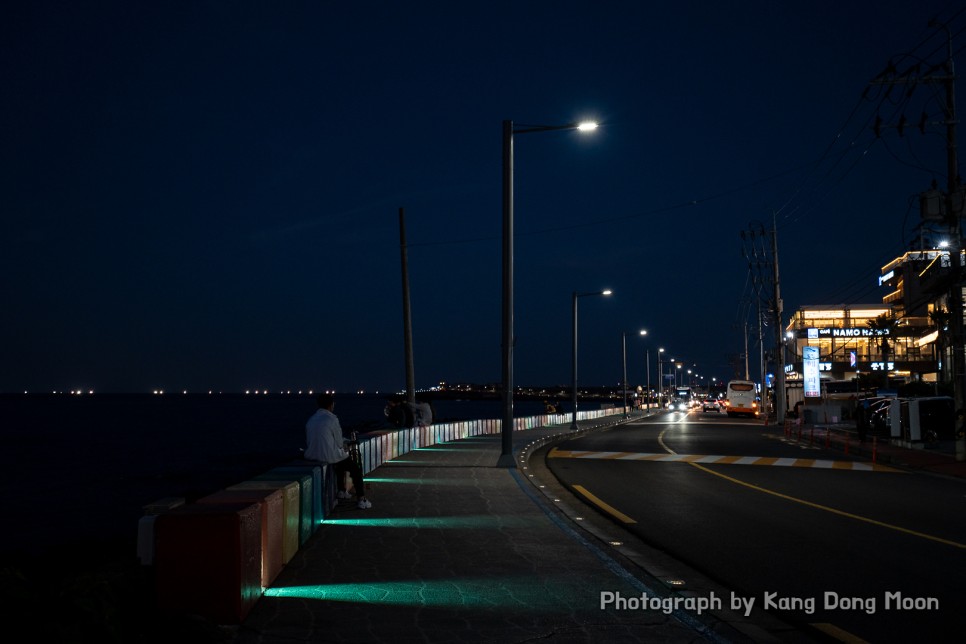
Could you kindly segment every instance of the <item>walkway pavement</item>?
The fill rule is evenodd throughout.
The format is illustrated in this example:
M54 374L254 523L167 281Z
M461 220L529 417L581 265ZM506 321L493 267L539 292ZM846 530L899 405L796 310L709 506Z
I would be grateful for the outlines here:
M501 448L500 436L481 436L423 448L382 465L367 476L371 510L360 510L345 501L292 559L234 634L237 644L278 644L296 642L651 642L784 642L809 641L807 637L771 616L754 613L745 619L729 609L728 591L639 542L568 495L542 465L541 451L569 432L566 426L517 431L513 443L519 469L496 468ZM966 466L945 455L878 446L878 459L950 475L966 475ZM699 598L722 597L723 608L698 614ZM602 429L601 420L581 422L581 431ZM619 598L626 602L602 605L602 600ZM684 588L674 586L677 579L687 579ZM645 594L649 601L642 609L639 602Z
M958 478L966 478L966 460L956 460L955 441L947 440L931 445L921 444L917 447L908 447L890 443L888 438L869 434L863 442L859 442L857 430L853 424L839 423L834 424L816 423L816 425L803 425L800 432L798 426L791 426L789 430L790 438L805 443L812 443L827 447L831 450L843 452L848 451L849 455L862 458L876 463ZM784 427L772 426L772 430L779 433L784 431Z

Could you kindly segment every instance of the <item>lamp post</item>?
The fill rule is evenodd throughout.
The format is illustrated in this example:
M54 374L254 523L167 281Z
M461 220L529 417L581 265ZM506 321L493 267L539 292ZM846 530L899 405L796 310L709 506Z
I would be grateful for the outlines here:
M515 467L512 451L513 409L513 312L514 298L513 287L514 243L513 180L513 138L515 134L561 130L591 131L597 128L597 124L592 122L574 123L555 126L533 125L523 125L515 127L512 120L504 120L502 124L502 201L503 217L502 336L502 377L503 413L501 429L502 450L498 463L498 467Z
M647 408L646 408L649 412L650 402L650 384L649 357L649 347L646 351L646 379L647 393L646 391ZM643 337L647 335L647 330L640 330L639 335Z
M664 348L659 348L657 357L659 382L658 387L658 398L659 408L662 404L663 392L663 383L664 379L663 368L663 363L661 354L665 351Z
M627 407L627 372L626 349L626 332L622 332L622 342L623 364L623 376L622 380L623 396L623 408L624 406L623 416L626 420L628 416Z
M627 367L626 344L626 332L622 331L623 370L623 401L624 411L623 415L625 419L628 417L627 392ZM641 336L646 336L648 331L642 330L639 332ZM649 371L648 373L648 388L649 386Z
M573 291L572 304L573 329L572 338L573 343L572 352L572 389L573 405L571 429L578 430L577 419L577 402L578 398L577 387L577 372L578 336L578 300L580 297L593 296L607 296L613 293L608 289L597 292L593 292L581 293Z

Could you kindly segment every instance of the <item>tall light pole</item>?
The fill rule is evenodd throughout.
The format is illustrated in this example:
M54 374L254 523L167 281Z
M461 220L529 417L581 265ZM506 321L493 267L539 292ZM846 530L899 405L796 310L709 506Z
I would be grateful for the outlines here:
M649 354L649 347L646 351L646 380L647 391L646 392L647 408L649 411L650 403L650 387ZM639 331L639 335L643 337L647 335L647 331L643 329Z
M622 332L622 342L623 364L623 376L622 380L623 396L623 408L624 406L623 416L626 420L628 416L627 405L627 371L626 348L626 332Z
M659 382L658 387L658 398L659 408L662 404L663 392L663 385L664 379L662 354L666 350L663 348L659 348L657 357Z
M401 206L398 211L400 232L401 265L402 283L404 342L404 353L406 380L407 403L415 406L415 381L413 355L411 306L408 270L408 253L407 248L404 210Z
M613 293L608 289L597 292L580 293L576 291L573 292L572 303L573 330L572 337L573 344L572 351L572 391L573 405L571 429L578 430L577 419L577 403L578 399L577 384L578 326L578 300L580 297L593 296L607 296Z
M623 363L623 394L624 418L628 418L627 391L627 367L626 344L626 332L622 331L622 341ZM642 336L646 336L648 331L642 330L638 333ZM649 385L649 371L648 373L648 387Z
M649 348L647 348L645 361L646 367L646 376L647 398L647 410L649 413L651 398L650 368L649 365Z
M570 130L591 131L597 128L597 123L587 122L555 126L535 125L522 125L515 127L512 120L504 120L502 124L502 164L503 245L502 308L502 380L503 414L501 429L502 450L498 463L498 467L515 467L512 451L513 409L513 351L514 337L513 333L514 283L513 273L514 261L513 163L514 159L514 135L533 132L541 132L557 130Z

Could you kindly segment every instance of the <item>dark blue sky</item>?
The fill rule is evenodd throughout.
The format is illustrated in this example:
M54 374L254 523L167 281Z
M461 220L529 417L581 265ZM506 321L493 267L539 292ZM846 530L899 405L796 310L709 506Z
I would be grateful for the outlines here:
M572 292L613 288L613 297L580 300L580 382L616 385L622 372L621 333L627 331L630 384L643 382L645 349L663 347L707 377L730 378L729 354L740 353L749 285L740 232L776 216L786 316L801 304L881 301L877 269L910 245L917 216L915 198L933 180L946 185L940 87L920 85L911 97L868 85L891 61L943 61L946 32L926 26L933 16L949 22L957 51L966 41L962 2L692 2L224 2L39 2L9 8L0 29L2 245L0 251L3 297L0 391L93 389L103 391L292 389L385 390L404 387L398 208L406 209L417 387L444 381L498 382L501 371L501 121L555 125L595 117L602 127L591 136L562 132L520 135L516 141L516 384L569 383ZM926 135L886 127L878 141L870 128L877 113L888 127L904 114L915 124L924 110L931 116Z

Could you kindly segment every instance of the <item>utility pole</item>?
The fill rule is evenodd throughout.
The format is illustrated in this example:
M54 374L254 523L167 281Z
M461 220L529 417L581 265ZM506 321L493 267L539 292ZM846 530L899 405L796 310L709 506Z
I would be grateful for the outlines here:
M948 177L946 210L952 238L956 260L951 263L955 270L955 278L950 286L947 305L952 323L952 370L955 410L966 408L966 340L964 332L963 280L964 276L963 238L962 234L963 196L961 192L957 155L955 95L955 72L951 33L947 25L941 25L947 35L947 55L946 72L943 79L946 96L945 114L947 150L947 173ZM955 450L956 461L966 460L966 440L957 436ZM938 26L935 22L929 26Z
M765 226L761 221L754 222L747 234L743 230L740 237L748 244L744 252L758 300L766 297L766 303L770 304L770 311L773 315L775 342L774 360L776 369L775 388L775 408L778 422L783 422L786 404L785 395L785 378L784 373L785 361L782 322L783 307L781 299L776 217L773 212L773 225L771 233L771 249L767 247ZM765 389L766 369L763 368L761 388ZM745 367L746 375L749 371L746 345ZM765 287L770 284L771 288L770 297ZM747 342L747 322L746 324L746 344Z
M744 323L744 352L745 364L744 366L745 372L744 376L745 380L750 380L749 356L748 331L748 325L747 320Z
M776 374L775 387L776 407L776 422L781 424L784 420L786 411L784 368L785 364L785 356L782 326L783 305L780 292L780 281L778 251L777 226L775 214L773 212L773 233L772 237L774 273L774 304L775 326L775 352Z
M945 103L943 109L943 123L946 127L947 190L943 200L943 218L949 232L949 244L951 279L945 290L946 303L949 315L950 333L950 378L953 386L956 409L966 408L966 344L963 289L964 268L962 222L965 195L960 181L957 154L957 121L955 101L955 71L951 32L946 24L930 21L929 26L944 29L947 36L946 63L931 66L925 76L918 76L919 63L906 72L900 73L891 66L870 84L890 85L907 84L913 86L922 83L942 84L945 94ZM966 442L958 440L956 454L958 460L966 460ZM920 131L925 133L926 117L925 112L919 124ZM900 136L905 122L904 115L898 125ZM878 137L881 120L877 117L875 133ZM943 73L935 74L931 72L940 69Z
M415 405L415 392L411 313L408 270L408 258L404 214L404 209L400 206L399 214L401 264L403 310L404 344L407 401L410 405Z
M950 286L947 305L950 313L952 326L952 373L956 410L966 406L966 356L964 356L964 339L963 273L962 198L959 194L960 186L957 154L955 96L955 74L951 32L946 25L941 25L947 34L947 58L945 74L942 79L946 95L945 112L944 117L946 128L947 175L948 179L946 199L947 222L950 230L951 252L955 257L951 264L955 271L955 278ZM929 26L941 26L932 22Z

